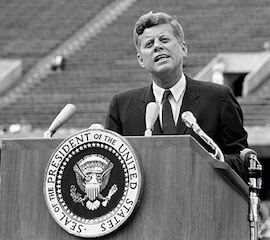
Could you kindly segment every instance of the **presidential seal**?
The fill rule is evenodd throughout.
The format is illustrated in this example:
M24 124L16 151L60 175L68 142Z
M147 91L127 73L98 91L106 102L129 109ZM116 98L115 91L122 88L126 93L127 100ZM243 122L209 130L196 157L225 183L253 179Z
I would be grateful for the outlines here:
M64 229L69 233L79 237L92 238L106 235L116 230L126 222L134 212L139 202L142 186L142 179L141 166L138 158L134 150L125 138L114 132L103 129L86 129L75 134L62 141L52 154L46 169L44 181L44 195L47 206L54 220Z

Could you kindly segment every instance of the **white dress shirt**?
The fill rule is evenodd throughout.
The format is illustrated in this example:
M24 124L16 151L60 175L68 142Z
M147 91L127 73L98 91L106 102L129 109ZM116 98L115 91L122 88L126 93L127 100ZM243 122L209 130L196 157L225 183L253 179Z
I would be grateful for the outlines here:
M173 94L169 97L169 101L171 105L172 109L173 116L175 124L177 124L178 119L183 98L186 87L186 78L184 74L183 73L180 79L174 86L169 89L172 93ZM155 97L156 102L159 106L159 115L161 126L162 124L162 100L165 89L162 88L153 82L153 93Z

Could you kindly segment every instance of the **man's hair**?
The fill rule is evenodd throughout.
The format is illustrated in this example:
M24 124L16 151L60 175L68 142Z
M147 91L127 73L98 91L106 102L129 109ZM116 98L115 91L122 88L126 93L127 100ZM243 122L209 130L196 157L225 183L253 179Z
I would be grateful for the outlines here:
M148 13L141 16L136 23L134 29L133 34L133 38L136 49L139 50L139 37L144 31L147 28L162 24L170 24L173 29L173 32L176 37L181 43L184 42L184 34L183 30L181 26L177 20L176 17L171 16L163 12L161 12L153 13L152 11Z

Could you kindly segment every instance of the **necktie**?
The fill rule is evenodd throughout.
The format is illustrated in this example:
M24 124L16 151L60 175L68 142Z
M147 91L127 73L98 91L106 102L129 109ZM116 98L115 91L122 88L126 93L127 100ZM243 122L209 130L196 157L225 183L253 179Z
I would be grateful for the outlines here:
M162 110L162 119L163 133L166 134L174 134L175 132L175 125L172 112L171 105L168 99L168 97L172 94L170 90L166 90L163 95L163 98L162 103L163 101Z

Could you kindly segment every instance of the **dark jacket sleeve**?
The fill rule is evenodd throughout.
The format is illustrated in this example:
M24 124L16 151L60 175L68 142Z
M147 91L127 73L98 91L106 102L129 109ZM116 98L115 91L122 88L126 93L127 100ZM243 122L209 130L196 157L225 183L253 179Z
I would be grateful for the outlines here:
M117 98L116 95L114 95L110 103L107 113L105 124L106 129L108 129L116 132L122 135L122 128L121 124L120 119L117 102Z
M245 182L248 182L248 163L243 161L240 157L240 151L248 147L247 137L247 133L243 126L243 114L241 108L234 95L231 89L227 87L227 91L222 95L221 121L222 132L223 132L222 136L222 140L221 147L224 152L225 161L240 175Z
M199 92L198 105L194 114L197 119L198 124L207 135L214 140L214 141L220 148L224 154L225 160L246 183L248 180L248 174L247 163L246 163L240 159L240 153L244 148L248 148L247 133L243 126L243 114L241 108L230 87L218 84L210 83L205 83L198 81L195 84ZM198 141L209 151L213 150L199 139ZM194 137L198 139L198 136Z

